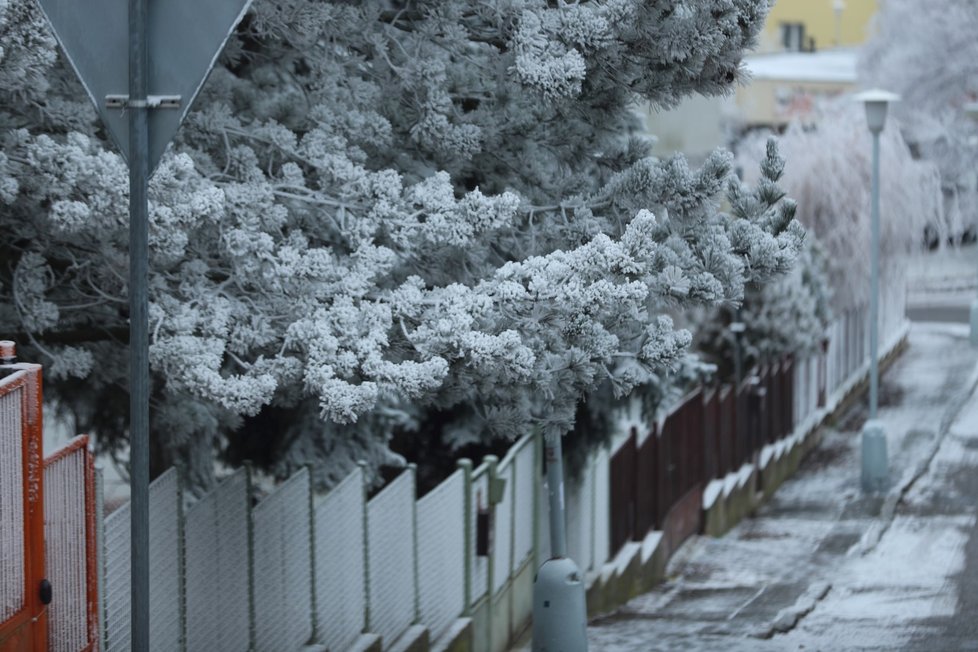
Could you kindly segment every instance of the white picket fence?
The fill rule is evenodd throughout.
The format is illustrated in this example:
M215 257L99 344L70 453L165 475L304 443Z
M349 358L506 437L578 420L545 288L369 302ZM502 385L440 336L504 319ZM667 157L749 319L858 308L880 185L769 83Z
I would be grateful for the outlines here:
M793 412L795 426L816 414L819 408L820 373L825 375L823 400L828 401L845 389L868 366L870 358L869 307L865 305L841 312L826 331L827 351L823 361L821 353L813 353L807 356L796 356L794 368L794 399ZM885 288L880 297L878 345L879 355L883 356L886 352L905 331L907 324L905 316L906 302L905 284Z

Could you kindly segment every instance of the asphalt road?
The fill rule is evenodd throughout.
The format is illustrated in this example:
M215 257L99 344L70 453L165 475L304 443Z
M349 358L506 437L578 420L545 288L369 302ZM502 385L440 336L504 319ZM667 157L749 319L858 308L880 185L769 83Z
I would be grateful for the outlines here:
M924 322L969 323L970 319L970 306L966 305L944 305L940 306L908 306L906 312L907 316L911 321Z

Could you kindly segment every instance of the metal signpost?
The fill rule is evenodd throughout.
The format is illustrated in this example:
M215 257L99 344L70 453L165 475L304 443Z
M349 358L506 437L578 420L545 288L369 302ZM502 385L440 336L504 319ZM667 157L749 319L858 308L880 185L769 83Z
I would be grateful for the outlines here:
M130 166L130 263L129 286L130 324L131 606L132 622L131 649L149 650L149 395L148 334L148 180L227 41L251 0L86 0L38 0L67 58L81 81L111 137Z
M534 580L532 618L532 652L587 652L587 633L586 597L583 575L573 560L567 557L565 526L561 434L550 434L545 437L545 454L548 490L551 555L538 570Z

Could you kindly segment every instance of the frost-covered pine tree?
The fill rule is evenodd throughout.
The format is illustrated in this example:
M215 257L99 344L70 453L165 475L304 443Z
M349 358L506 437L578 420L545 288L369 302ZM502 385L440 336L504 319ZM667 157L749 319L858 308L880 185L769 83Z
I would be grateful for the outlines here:
M742 303L738 308L728 307L716 309L697 331L696 346L705 356L719 367L718 378L726 381L733 378L738 345L745 375L754 365L777 362L787 355L802 356L816 351L833 317L832 302L833 293L828 280L828 262L820 245L814 237L808 237L805 242L797 263L790 273L767 284L748 288ZM744 324L744 331L738 335L731 331L730 324L736 320Z
M940 171L945 210L944 220L928 226L936 227L941 241L958 237L967 229L978 229L978 178L976 174L978 143L978 123L966 114L963 106L978 99L978 8L973 0L933 0L924 6L913 0L888 0L880 6L874 35L864 50L860 62L860 76L869 84L886 88L901 94L902 100L893 107L894 114L901 120L905 139L918 150L920 156L937 164Z
M257 0L151 182L151 343L153 436L157 461L178 460L198 484L209 482L215 454L233 463L247 456L278 475L312 461L320 484L333 482L361 457L376 467L392 459L387 443L394 432L438 428L445 446L517 436L535 426L563 434L572 427L578 402L603 386L619 396L661 379L684 360L691 337L668 317L686 305L737 304L746 285L790 270L804 234L772 176L730 194L731 213L717 209L732 168L729 155L717 152L695 171L681 159L651 159L630 107L638 98L666 107L693 93L724 94L739 80L741 53L753 44L768 10L768 0L617 0L569 3L528 0L455 0L444 2ZM124 445L126 410L126 176L30 0L0 0L0 138L4 139L0 167L0 331L25 343L23 355L47 364L48 391L110 450ZM773 151L762 164L771 171L784 164Z

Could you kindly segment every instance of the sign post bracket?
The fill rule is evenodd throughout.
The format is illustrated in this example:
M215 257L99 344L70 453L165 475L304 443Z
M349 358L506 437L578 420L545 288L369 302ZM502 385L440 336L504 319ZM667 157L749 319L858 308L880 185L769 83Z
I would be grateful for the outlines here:
M181 107L182 96L178 95L147 95L145 100L130 100L129 95L123 94L112 94L105 97L105 106L109 109L144 108L176 109Z

